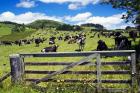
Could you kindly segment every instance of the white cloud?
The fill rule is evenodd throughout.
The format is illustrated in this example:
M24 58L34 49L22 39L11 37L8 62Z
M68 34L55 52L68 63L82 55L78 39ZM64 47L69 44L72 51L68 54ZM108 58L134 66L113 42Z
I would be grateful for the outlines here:
M73 4L69 4L68 9L73 10L75 10L79 8L80 6L81 8L81 4L79 3L71 3Z
M45 15L47 14L41 13L37 13L27 12L22 14L16 15L13 13L8 11L6 12L5 12L1 14L0 15L0 21L8 21L20 23L24 23L27 24L39 19L45 19L58 21L62 21L60 17L50 16Z
M122 28L120 29L124 28L129 25L130 26L134 26L134 25L129 23L125 23L123 19L121 19L122 15L123 14L125 13L119 14L118 14L106 17L100 16L94 16L89 12L85 12L87 13L80 13L74 16L65 16L65 20L69 22L70 23L76 24L81 25L79 24L89 23L100 24L107 28L108 29L113 29Z
M121 29L126 27L127 26L134 26L133 24L129 23L126 24L122 18L121 20L121 17L123 13L122 14L118 14L106 17L100 16L95 16L91 13L90 12L80 13L74 16L65 16L61 17L57 16L49 16L43 13L38 13L28 12L21 14L17 15L9 11L5 12L4 12L0 14L0 21L9 21L14 22L27 24L39 19L45 19L59 21L68 23L72 24L76 24L81 25L79 24L89 23L100 24L107 28L108 29L114 29L121 28Z
M101 1L102 0L37 0L44 3L59 3L57 4L69 3L68 8L72 10L75 10L83 6L85 6L89 4L95 4Z
M20 3L16 4L16 8L17 7L30 8L35 7L35 2L34 1L26 0L22 0Z
M68 9L75 10L81 7L85 6L89 4L96 4L100 2L102 0L37 0L36 1L40 1L40 2L48 4L49 3L55 3L59 4L68 3L69 5L68 4ZM19 2L16 6L18 7L29 8L36 6L35 5L35 0L21 0L20 3Z
M85 21L85 19L89 19L92 15L90 12L86 12L84 13L80 13L75 16L71 17L73 16L65 16L65 20L73 22Z

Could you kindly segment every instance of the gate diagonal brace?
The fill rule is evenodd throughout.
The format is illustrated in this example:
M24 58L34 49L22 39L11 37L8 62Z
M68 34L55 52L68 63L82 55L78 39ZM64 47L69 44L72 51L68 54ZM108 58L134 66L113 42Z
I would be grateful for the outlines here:
M56 75L64 73L64 72L73 67L84 63L91 59L96 58L97 57L97 53L93 54L87 57L82 59L78 62L75 62L67 66L60 70L50 74L38 80L31 83L31 87L32 86L36 87L34 86L36 85L42 82L42 81L46 81L50 79L52 78L50 77L56 76Z

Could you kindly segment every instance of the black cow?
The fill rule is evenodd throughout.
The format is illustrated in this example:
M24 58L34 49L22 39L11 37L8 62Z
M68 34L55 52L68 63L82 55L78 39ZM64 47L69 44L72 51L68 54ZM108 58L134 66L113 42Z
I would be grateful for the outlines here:
M137 37L137 32L131 31L129 33L130 38L131 38L135 41Z
M46 47L41 50L41 52L57 52L58 47L60 46L57 45L53 45L55 46Z
M118 50L123 49L130 49L131 45L131 41L129 41L127 37L124 36L120 39L122 39L120 43L117 47L117 49L120 49Z
M14 43L17 45L21 46L22 44L22 40L16 40Z
M103 40L99 40L98 42L97 51L107 50L108 48L106 44Z
M39 37L38 39L37 37L35 40L36 47L39 47L40 41Z
M8 45L12 46L12 43L14 42L10 41L2 41L2 44L6 46Z
M120 36L115 38L115 45L116 47L114 48L119 49L130 49L131 47L131 41L129 40L128 39L126 36L121 36L123 35Z

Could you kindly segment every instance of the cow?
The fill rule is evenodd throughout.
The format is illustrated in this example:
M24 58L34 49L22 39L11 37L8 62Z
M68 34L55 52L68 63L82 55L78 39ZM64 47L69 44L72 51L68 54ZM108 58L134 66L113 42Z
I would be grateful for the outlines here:
M45 52L43 53L48 52L57 52L57 50L59 46L57 45L53 45L55 46L46 47L41 50L41 52Z
M17 40L13 43L20 46L22 45L22 40Z
M12 43L14 42L10 41L2 41L2 44L6 46L8 45L12 46Z
M63 38L64 37L60 36L59 35L58 40L63 40Z
M72 38L70 40L69 38L68 44L71 44L76 43L76 39Z
M56 38L52 36L52 37L49 38L49 45L54 44L55 44L55 40Z
M66 41L70 39L70 37L71 36L67 35L64 37L64 41Z
M133 31L130 31L129 34L130 38L134 39L132 40L135 41L137 36L137 32Z
M121 39L121 41L119 45L118 44L117 49L120 49L118 50L123 49L129 49L131 46L131 41L129 41L127 37L123 36Z
M100 40L96 43L98 43L97 50L98 51L107 50L108 48L106 44L103 40Z
M38 39L37 37L35 40L36 47L39 47L40 41L39 37Z
M84 50L85 43L85 39L87 39L82 35L80 36L79 37L78 42L79 46L79 50L82 51Z

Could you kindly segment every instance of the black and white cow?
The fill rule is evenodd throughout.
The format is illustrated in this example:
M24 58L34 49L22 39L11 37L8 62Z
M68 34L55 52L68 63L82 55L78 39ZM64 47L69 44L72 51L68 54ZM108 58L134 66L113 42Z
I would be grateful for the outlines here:
M41 50L41 52L45 52L43 53L48 52L57 52L57 50L59 46L57 45L53 45L55 46L46 47Z

